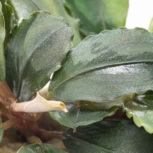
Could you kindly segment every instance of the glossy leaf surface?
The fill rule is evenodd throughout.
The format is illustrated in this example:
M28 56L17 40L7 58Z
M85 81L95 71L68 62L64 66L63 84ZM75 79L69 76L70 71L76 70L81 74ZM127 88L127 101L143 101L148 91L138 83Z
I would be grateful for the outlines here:
M2 10L2 5L0 1L0 80L3 81L5 80L5 62L4 51L4 47L5 33L5 25L4 16Z
M125 94L137 93L139 94L151 89L153 89L153 77L152 79L153 71L153 34L148 32L147 30L138 28L129 30L124 28L119 29L110 31L105 31L97 35L90 36L85 39L75 48L70 52L66 61L61 69L55 73L51 82L49 89L52 97L56 99L60 100L64 102L74 102L83 100L84 101L100 102L112 100L116 98L120 97Z
M19 26L15 28L13 32L6 48L6 53L7 75L7 82L10 87L17 98L21 101L26 101L30 99L32 95L36 93L36 91L40 90L49 80L51 73L57 70L61 67L61 62L64 60L67 53L72 45L73 30L61 17L53 16L48 13L39 12L34 14L28 19L23 21Z
M3 136L3 132L4 132L2 127L0 127L0 143L2 140ZM2 123L1 117L0 119L0 123Z
M66 106L67 110L69 111L68 113L64 113L61 111L52 111L49 113L51 117L57 121L61 124L71 128L75 129L79 126L87 125L100 121L104 118L108 116L112 116L116 111L116 108L113 108L109 110L103 111L95 111L91 109L86 107L86 109L84 108L78 107L76 104L72 103L68 103Z
M125 24L128 8L128 0L84 0L65 0L66 8L67 6L70 10L72 15L73 16L80 19L81 20L80 25L81 23L80 28L81 32L86 36L88 36L91 32L96 33L98 33L102 31L102 30L109 29L109 30L116 29L122 26L125 26Z
M63 5L63 1L61 0L28 0L19 0L21 1L15 0L9 0L9 4L12 6L13 6L17 20L20 22L25 18L29 18L30 14L35 12L39 10L43 11L47 11L51 13L52 15L63 16L66 21L67 22L74 28L75 32L74 41L73 39L74 45L77 45L81 40L79 33L79 20L77 19L72 18L74 17L69 16L65 9Z
M83 127L77 128L76 134L75 132L74 134L72 129L69 129L66 133L65 137L63 139L65 145L70 153L136 153L153 152L153 149L152 144L153 138L151 134L149 134L141 128L136 127L133 123L134 122L124 121L103 121L103 122Z
M40 146L39 144L33 144L31 145L30 145L26 147L22 147L16 152L19 153L66 153L66 152L60 149L48 144L44 144Z

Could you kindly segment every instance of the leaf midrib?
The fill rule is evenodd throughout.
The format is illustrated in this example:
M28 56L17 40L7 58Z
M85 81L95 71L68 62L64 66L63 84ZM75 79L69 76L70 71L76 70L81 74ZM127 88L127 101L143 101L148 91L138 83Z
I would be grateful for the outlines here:
M73 75L67 79L66 79L63 81L58 85L51 90L51 94L56 90L62 85L66 82L71 80L80 75L91 72L96 70L109 68L109 67L113 68L111 67L115 67L123 65L140 64L139 63L141 64L144 63L148 64L146 63L153 63L153 61L151 61L147 60L149 61L144 61L134 62L130 63L132 62L123 62L116 64L112 64L105 66L101 66L103 67L99 66L101 67L92 68L89 70L82 72L81 72L77 74Z

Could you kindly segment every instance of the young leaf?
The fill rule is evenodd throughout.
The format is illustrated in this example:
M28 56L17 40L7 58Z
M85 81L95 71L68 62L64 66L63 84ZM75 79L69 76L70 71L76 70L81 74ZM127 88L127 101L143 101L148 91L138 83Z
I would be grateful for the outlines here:
M153 17L152 19L149 26L148 30L151 32L153 32Z
M0 1L0 80L3 81L5 80L5 62L4 51L4 47L5 33L5 25L4 16L2 10L2 5Z
M98 33L103 30L108 29L113 30L111 29L116 29L122 26L125 26L125 24L128 8L128 0L84 0L65 0L65 4L67 8L68 7L71 12L72 16L80 19L81 20L80 25L80 29L82 33L86 36L88 36L91 32Z
M120 29L109 31L105 31L97 35L87 37L86 39L70 52L67 59L60 70L54 74L53 78L50 85L49 89L52 97L61 101L66 102L74 102L82 100L85 101L100 102L112 100L116 98L120 97L125 94L138 93L142 93L150 89L153 89L153 79L152 75L153 69L153 34L144 29L138 28L133 29L129 30L125 28L120 28Z
M2 127L0 127L0 142L1 142L3 137L3 133L4 131ZM0 123L2 123L1 117L0 119Z
M48 13L41 12L37 12L32 15L29 19L23 20L19 26L15 28L8 43L6 47L6 53L7 75L7 82L9 86L12 90L15 96L21 101L26 101L28 100L49 81L50 75L61 67L61 62L64 60L67 53L72 46L73 29L60 17L53 16Z
M133 119L135 123L138 127L144 127L147 132L152 133L153 133L153 91L149 91L141 95L139 95L132 100L132 101L125 104L123 108L126 112L126 113L129 118L133 117Z
M69 15L66 11L63 5L63 1L61 0L27 0L19 0L21 1L15 0L8 0L8 2L13 8L15 12L16 17L18 21L19 22L20 22L25 18L29 18L30 14L35 12L39 10L46 11L50 12L52 15L56 15L64 17L65 20L73 27L75 31L75 35L73 40L75 47L81 40L79 32L79 20L74 18L70 16Z
M49 112L50 116L61 124L71 128L75 129L79 126L87 125L100 121L104 118L108 116L112 116L116 111L116 108L114 108L104 111L95 111L88 108L84 109L77 106L77 105L73 103L69 103L65 105L68 111L68 113L64 113L61 111L53 111Z
M103 122L83 127L77 128L76 134L75 132L74 134L72 129L69 129L66 133L65 137L63 139L65 146L66 144L67 150L71 153L128 153L149 153L153 152L152 142L153 140L153 136L145 131L141 128L137 128L133 123L134 122L124 121L103 121Z
M54 146L47 144L40 145L38 144L31 144L33 145L29 145L26 147L22 147L16 152L19 153L66 153L66 152L58 148L57 148Z

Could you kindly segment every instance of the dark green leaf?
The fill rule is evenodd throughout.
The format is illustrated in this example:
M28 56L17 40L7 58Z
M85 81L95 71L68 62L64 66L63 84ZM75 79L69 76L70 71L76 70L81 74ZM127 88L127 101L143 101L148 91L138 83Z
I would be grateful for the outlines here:
M125 28L120 28L120 29L109 31L103 32L97 35L89 36L70 52L67 59L60 70L55 73L51 82L49 90L52 94L51 96L56 99L60 100L64 102L74 102L82 100L85 101L100 102L112 100L116 98L120 97L125 94L137 93L138 94L143 93L148 90L153 89L153 38L153 34L144 29L138 28L129 30Z
M66 132L66 136L63 139L65 146L66 144L67 150L71 153L149 153L153 152L152 142L153 140L153 136L145 131L141 128L137 128L133 123L134 122L124 121L103 121L103 122L83 127L77 128L77 132L73 133L72 129L70 129Z
M73 17L79 18L81 20L81 24L80 29L82 33L86 36L90 34L91 32L98 33L105 29L116 29L122 26L125 26L125 24L128 8L128 0L84 0L65 0L66 7L68 7L70 11L71 9L71 15L72 13Z
M113 108L109 110L103 111L95 111L88 108L85 109L85 108L78 107L76 104L72 103L68 103L67 105L66 103L66 107L69 112L67 113L62 112L64 111L52 111L49 113L51 117L63 125L70 127L74 129L78 127L79 126L91 124L95 122L101 121L105 117L113 115L116 111L116 108Z
M0 80L3 81L5 80L5 62L4 51L4 47L5 33L5 25L4 16L2 10L2 5L0 1Z
M65 9L63 5L63 1L61 0L28 0L19 0L21 1L15 0L9 0L9 4L12 6L13 6L17 20L19 21L17 22L21 22L22 19L25 18L29 17L30 14L35 12L39 10L47 11L54 15L63 16L66 21L67 22L74 28L75 32L74 41L73 40L75 47L81 40L79 33L79 20L77 19L75 19L68 15L68 14Z
M10 87L15 95L20 101L24 101L29 100L29 98L44 86L49 80L51 73L57 70L61 67L61 63L64 59L67 53L72 46L72 42L73 32L72 28L65 23L61 17L53 16L48 13L39 12L33 14L29 19L25 20L17 27L14 30L6 48L6 53L7 75L7 82Z
M1 142L3 137L3 133L4 131L2 127L0 125L0 142ZM1 117L0 119L0 123L2 123Z
M48 144L44 144L40 146L39 144L33 144L26 147L21 147L18 151L17 153L66 153L66 152L60 149Z

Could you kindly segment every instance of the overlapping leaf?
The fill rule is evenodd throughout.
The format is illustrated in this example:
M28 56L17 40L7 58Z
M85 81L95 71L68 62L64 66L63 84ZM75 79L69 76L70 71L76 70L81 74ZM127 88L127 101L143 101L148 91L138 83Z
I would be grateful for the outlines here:
M106 110L112 108L112 107L116 107L116 109L122 108L126 113L129 118L133 117L134 123L139 127L144 127L145 130L149 133L153 133L153 90L152 92L151 90L139 95L132 94L128 95L123 95L122 97L109 101L104 101L100 103L96 102L87 102L81 101L78 103L82 106L86 105L94 110L98 111L102 110ZM61 116L60 115L62 121L62 114ZM58 117L59 119L59 116Z
M123 95L122 97L109 101L98 102L80 101L76 102L77 104L77 105L73 103L66 103L66 107L68 111L68 113L64 113L61 111L53 111L49 112L50 116L61 124L74 129L80 126L88 125L102 120L106 117L114 115L119 108L124 107L124 103L126 103L128 102L135 97L135 94L131 94L129 95Z
M51 73L57 70L61 67L61 63L65 57L72 45L73 30L68 25L61 17L53 16L48 13L39 12L33 14L29 19L23 20L19 26L15 28L7 45L6 50L7 77L7 82L10 87L15 95L20 101L24 101L29 99L37 91L41 89L49 80Z
M18 22L20 22L23 20L21 19L27 18L31 15L30 14L35 12L39 10L46 11L47 11L54 15L63 16L66 21L67 22L74 28L75 32L74 40L73 40L75 47L81 40L80 35L78 29L79 31L79 20L74 18L70 16L69 15L66 11L63 5L63 1L61 0L27 0L19 0L21 1L15 0L8 0L8 2L13 8L15 12L15 16L16 16Z
M3 81L5 80L5 62L4 51L4 47L5 33L5 25L4 16L2 10L2 5L0 1L0 80Z
M87 38L74 49L70 52L66 61L63 65L62 69L55 73L49 88L53 98L60 100L64 102L74 102L82 100L85 101L100 102L112 100L121 96L125 94L142 93L148 90L153 89L153 49L153 34L148 32L147 30L138 28L130 30L123 28L118 29L110 31L103 32L97 35L87 37Z
M122 26L125 26L125 24L128 8L128 0L104 0L65 0L65 4L67 8L68 7L72 15L73 16L80 19L81 20L80 25L81 23L80 29L82 33L86 36L88 35L92 32L97 33L101 32L103 30L108 29L113 30L111 29L116 29Z
M66 153L66 152L60 149L48 144L44 144L40 146L39 144L33 144L31 145L30 145L26 147L22 147L16 152L19 153Z
M61 111L52 111L49 113L51 117L57 121L61 124L71 128L75 129L79 126L91 124L102 120L104 118L108 116L112 116L116 111L116 108L114 108L104 111L95 111L86 107L86 109L84 108L79 107L75 104L73 103L69 103L67 104L66 105L68 111L69 111L68 113L64 113Z
M142 153L146 152L150 153L153 152L153 150L152 143L153 139L152 135L145 132L142 128L138 128L132 123L134 122L124 121L104 121L100 123L98 123L84 127L77 128L76 134L75 132L74 134L72 129L69 129L66 133L65 137L63 139L65 145L70 153L122 153Z
M50 87L51 96L56 99L60 100L64 102L75 102L81 105L88 105L92 109L96 111L102 111L107 110L114 107L123 108L127 113L128 118L133 116L135 122L139 127L142 126L148 131L146 132L153 133L152 111L152 107L153 103L151 98L147 95L145 99L140 98L142 96L141 94L148 90L153 89L153 77L152 79L153 71L153 34L143 29L138 28L131 30L121 28L117 30L103 32L98 35L88 37L78 46L70 52L66 61L63 66L59 71L54 74ZM63 120L62 114L60 117L54 119ZM91 118L87 121L92 121L93 118ZM139 100L135 100L138 98L139 97Z

